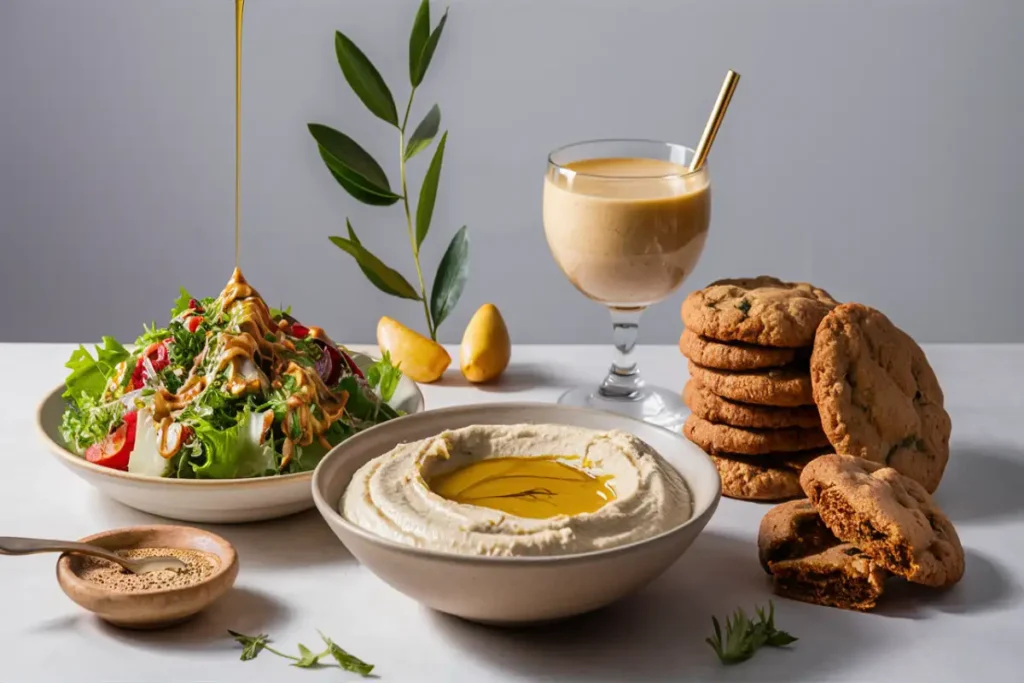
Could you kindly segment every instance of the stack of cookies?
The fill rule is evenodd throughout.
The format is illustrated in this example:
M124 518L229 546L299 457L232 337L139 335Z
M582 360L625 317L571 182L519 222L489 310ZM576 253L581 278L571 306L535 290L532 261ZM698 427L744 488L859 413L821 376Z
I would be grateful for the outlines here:
M685 328L679 348L689 360L690 379L683 396L692 413L684 427L685 434L713 457L721 476L724 496L749 500L780 500L804 496L799 483L800 470L818 455L833 451L886 465L919 483L929 494L937 490L948 461L951 424L940 385L922 349L881 312L858 303L838 304L826 291L805 283L789 283L763 276L758 278L721 280L689 295L681 308Z
M692 412L684 426L684 434L711 455L721 475L724 495L745 500L782 500L801 496L799 473L810 460L832 449L814 400L809 364L817 328L825 316L839 304L825 291L806 283L790 283L766 276L752 278L721 280L689 295L681 308L685 329L680 340L680 349L689 361L690 380L684 390L684 400Z
M810 500L794 500L775 507L763 517L758 537L759 558L764 569L772 576L776 594L814 604L850 609L872 610L883 593L887 580L894 576L931 587L947 587L959 581L965 572L965 557L956 530L921 484L890 467L852 456L830 454L817 459L804 469L800 483Z

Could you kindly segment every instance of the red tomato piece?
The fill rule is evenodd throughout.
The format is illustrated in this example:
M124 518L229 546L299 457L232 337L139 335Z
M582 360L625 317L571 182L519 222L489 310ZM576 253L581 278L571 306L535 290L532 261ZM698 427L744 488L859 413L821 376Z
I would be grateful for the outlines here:
M191 316L187 319L186 326L190 333L195 333L199 326L204 320L203 316L193 315L195 316Z
M291 326L291 330L290 332L291 336L302 339L309 335L309 328L305 326L298 323L293 323Z
M145 382L149 377L148 372L143 359L148 358L154 371L158 373L169 365L169 356L166 341L152 343L138 359L137 363L132 375L132 385L135 390L143 387Z
M87 448L84 455L86 460L95 464L119 470L127 470L130 455L134 447L137 423L137 413L133 411L125 414L123 423L102 441Z

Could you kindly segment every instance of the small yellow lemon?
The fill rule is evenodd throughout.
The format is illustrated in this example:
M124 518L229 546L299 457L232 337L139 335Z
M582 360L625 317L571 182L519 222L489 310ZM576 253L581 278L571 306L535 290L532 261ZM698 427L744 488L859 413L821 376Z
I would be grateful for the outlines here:
M385 316L379 319L377 330L377 340L380 348L389 352L393 363L399 366L402 373L418 382L429 383L438 380L443 374L451 362L451 358L443 346L407 327L392 318Z
M467 380L475 383L486 382L499 377L509 364L511 353L511 343L506 325L498 309L492 304L488 303L480 307L475 313L468 324L463 337L460 350L460 369Z

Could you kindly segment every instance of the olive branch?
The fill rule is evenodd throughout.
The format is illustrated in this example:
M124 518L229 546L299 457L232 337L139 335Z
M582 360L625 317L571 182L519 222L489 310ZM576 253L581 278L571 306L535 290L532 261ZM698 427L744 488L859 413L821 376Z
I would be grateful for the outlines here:
M354 258L367 279L379 290L395 297L422 302L430 338L436 341L438 328L455 307L464 289L468 274L469 240L466 225L456 232L438 266L429 297L420 259L420 248L429 231L437 194L447 138L447 130L440 138L423 180L415 212L410 204L407 183L407 162L430 146L440 129L441 111L435 103L407 137L407 129L415 95L424 78L447 21L448 9L431 31L429 1L422 0L413 23L409 44L409 73L411 88L404 114L400 120L394 99L385 81L369 59L349 38L339 31L335 32L335 52L345 80L370 112L397 129L399 136L400 189L393 190L381 165L354 140L341 132L321 124L311 123L307 125L318 146L320 155L333 177L350 196L367 205L389 206L402 201L418 286L412 285L400 272L386 265L360 241L350 221L346 219L347 237L331 236L330 241Z

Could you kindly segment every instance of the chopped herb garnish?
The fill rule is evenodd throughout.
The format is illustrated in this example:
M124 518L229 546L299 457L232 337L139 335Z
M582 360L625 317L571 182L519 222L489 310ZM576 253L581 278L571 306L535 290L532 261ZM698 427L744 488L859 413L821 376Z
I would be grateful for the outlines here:
M794 642L798 639L785 632L776 629L774 623L774 604L770 601L767 616L761 607L756 607L757 621L751 621L741 608L737 609L731 618L727 618L724 640L718 619L712 616L714 635L706 640L723 664L734 664L750 659L761 646L782 647Z
M298 644L299 656L290 655L275 649L269 645L269 636L262 634L255 636L250 636L229 630L229 634L243 647L240 659L244 661L255 659L263 649L275 655L292 661L292 665L301 668L313 668L321 665L320 660L329 657L334 658L338 668L359 674L366 677L373 671L375 665L369 664L347 652L321 633L320 635L326 646L322 652L315 653L303 644Z
M386 402L392 399L402 376L400 369L400 364L392 364L389 351L383 351L382 358L367 369L366 376L367 382L371 388L378 389L381 398Z

